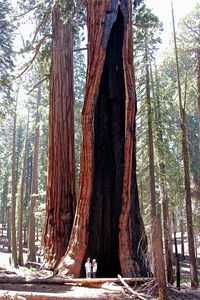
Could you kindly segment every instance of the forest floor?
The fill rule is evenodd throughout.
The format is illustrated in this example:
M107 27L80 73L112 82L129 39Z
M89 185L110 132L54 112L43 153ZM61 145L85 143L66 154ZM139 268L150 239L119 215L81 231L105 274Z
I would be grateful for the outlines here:
M71 299L109 299L113 300L122 299L144 299L153 300L158 299L156 293L156 289L153 283L148 284L131 286L135 293L141 296L141 298L134 296L123 286L115 283L109 283L96 286L93 283L91 278L91 284L82 286L79 284L52 284L48 283L42 284L43 283L38 284L32 283L24 284L17 282L20 276L29 280L40 277L46 278L51 275L50 271L38 271L32 268L29 269L24 267L23 268L15 269L11 268L9 261L12 254L6 252L6 249L0 247L0 299L26 300L38 300ZM168 288L168 300L200 300L200 289L194 290L190 288L190 274L188 257L186 255L185 259L180 259L181 273L181 288L179 292L176 288L175 285ZM200 260L198 264L200 272ZM10 283L16 280L16 283Z

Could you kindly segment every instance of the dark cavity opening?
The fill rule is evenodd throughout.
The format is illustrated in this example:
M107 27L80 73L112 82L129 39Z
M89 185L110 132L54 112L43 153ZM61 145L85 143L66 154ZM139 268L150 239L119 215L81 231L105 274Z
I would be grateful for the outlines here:
M91 201L89 229L89 243L86 255L92 258L96 258L98 263L98 268L97 277L115 277L120 271L120 267L118 250L119 240L119 231L118 227L121 205L121 201L123 182L124 158L125 126L125 91L122 53L124 32L124 21L122 13L119 9L117 18L112 28L107 47L105 62L100 83L99 93L95 107L94 128L94 166L93 189L93 193Z

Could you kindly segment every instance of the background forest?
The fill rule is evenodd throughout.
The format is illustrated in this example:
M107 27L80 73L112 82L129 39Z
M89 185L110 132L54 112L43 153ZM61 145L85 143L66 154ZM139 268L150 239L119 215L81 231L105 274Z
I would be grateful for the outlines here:
M155 209L161 214L165 251L169 251L171 238L175 238L179 248L173 247L182 257L189 256L188 244L193 242L190 238L191 228L194 239L195 259L200 255L200 88L200 4L196 5L179 23L169 41L169 46L162 54L162 59L157 60L157 51L161 42L162 23L145 4L144 0L133 11L134 66L135 70L137 104L136 143L137 179L140 207L149 243L148 254L151 258L151 223L153 199L155 200ZM6 246L8 251L12 251L12 256L15 266L24 264L23 247L28 248L28 260L35 261L38 248L34 246L42 244L45 224L48 156L49 99L50 91L49 83L50 75L52 39L53 30L51 13L53 5L52 1L25 0L14 3L8 0L0 0L0 147L0 217L1 247L5 246L5 230L7 238ZM76 180L76 193L78 195L80 163L80 151L82 138L81 117L86 77L87 51L86 15L85 9L80 9L81 1L60 1L63 21L72 23L73 42L74 128Z

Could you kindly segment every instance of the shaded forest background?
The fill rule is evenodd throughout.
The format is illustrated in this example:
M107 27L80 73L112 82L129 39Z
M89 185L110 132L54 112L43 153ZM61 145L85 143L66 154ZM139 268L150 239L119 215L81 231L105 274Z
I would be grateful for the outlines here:
M137 109L136 137L137 147L137 179L140 207L149 243L148 256L152 262L151 241L152 194L154 194L157 212L161 213L163 231L167 234L163 237L165 243L177 236L179 245L177 252L184 257L189 255L187 223L188 221L186 181L185 158L188 164L191 198L195 256L198 258L200 249L200 139L200 26L200 5L198 5L181 20L176 29L177 55L175 51L173 36L169 42L169 46L163 54L161 60L156 61L156 55L159 45L162 26L157 16L142 2L133 12L134 65L136 81ZM5 227L7 236L7 249L12 252L12 257L16 266L24 263L23 248L28 247L28 259L35 262L38 240L43 245L46 208L47 172L48 145L49 85L51 59L52 33L51 14L53 2L49 1L18 1L18 5L12 8L10 1L0 1L0 19L3 29L0 33L1 48L0 69L0 169L0 219L2 235ZM60 1L63 21L72 23L73 40L74 128L76 181L76 194L78 199L80 160L80 150L82 138L81 117L85 87L87 46L86 35L86 12L81 6L81 2L65 4ZM23 28L30 25L30 37L23 36ZM20 38L23 42L23 47L16 46ZM183 139L186 143L187 153L184 152ZM187 135L183 138L183 126ZM179 64L177 70L177 56ZM22 33L18 33L21 27Z

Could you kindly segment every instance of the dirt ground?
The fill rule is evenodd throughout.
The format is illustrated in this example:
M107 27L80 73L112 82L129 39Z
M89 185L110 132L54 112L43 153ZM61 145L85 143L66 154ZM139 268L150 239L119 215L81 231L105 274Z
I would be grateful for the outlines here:
M11 254L7 253L5 249L0 249L0 299L37 300L72 299L110 299L115 300L120 299L140 299L134 296L124 287L122 285L109 283L97 288L93 284L93 287L83 286L72 284L29 284L9 283L10 278L26 275L28 278L37 276L36 274L36 270L21 268L17 270L11 268L9 261ZM174 286L168 287L168 300L200 300L200 289L196 290L191 289L188 280L190 276L188 256L185 259L180 261L181 269L181 276L182 280L181 289L179 292ZM153 300L158 299L155 286L153 287L145 283L144 285L131 287L134 291L139 293L143 299ZM6 282L1 284L1 278L6 278Z

